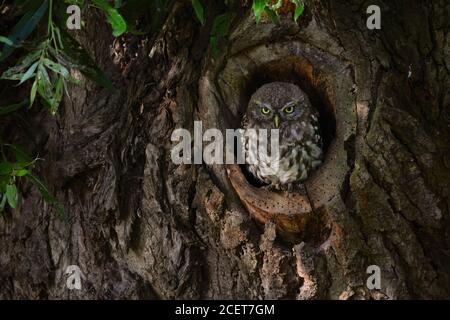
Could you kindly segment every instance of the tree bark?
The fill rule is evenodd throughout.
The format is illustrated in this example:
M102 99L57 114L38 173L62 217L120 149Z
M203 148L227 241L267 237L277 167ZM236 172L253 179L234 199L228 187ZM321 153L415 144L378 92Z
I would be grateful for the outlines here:
M205 6L206 26L196 23L188 0L171 3L164 25L158 34L113 38L105 20L92 10L85 18L87 26L75 36L113 80L116 89L112 92L87 81L71 87L57 118L43 110L30 114L30 131L34 133L29 145L41 159L38 173L62 203L70 220L62 220L30 184L22 184L22 206L0 217L0 298L41 298L277 299L433 299L450 297L450 76L450 6L447 1L375 1L382 10L381 30L366 29L366 1L307 1L298 25L288 11L277 26L264 20L257 25L246 1L233 5L234 16L229 36L219 44L220 56L214 56L208 44L212 17L224 12L225 5L213 2ZM275 221L269 220L264 225L253 218L232 185L225 165L175 165L171 160L171 134L176 127L192 130L194 121L201 119L205 127L237 128L249 95L258 85L271 80L299 81L322 107L322 126L330 135L325 163L309 186L310 202L317 220L293 237L286 237ZM84 274L82 290L67 290L65 271L68 265L78 265ZM365 285L370 264L381 268L381 290L371 290ZM24 129L12 128L12 137L25 140Z

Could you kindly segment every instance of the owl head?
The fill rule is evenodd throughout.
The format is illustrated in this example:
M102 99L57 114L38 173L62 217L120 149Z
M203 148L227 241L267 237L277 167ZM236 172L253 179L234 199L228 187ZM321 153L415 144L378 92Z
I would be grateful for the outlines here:
M293 122L298 121L306 112L309 113L311 108L310 102L306 94L297 86L291 83L279 82L273 82L261 86L252 96L249 103L246 114L248 118L260 123L260 127L278 129L286 126Z

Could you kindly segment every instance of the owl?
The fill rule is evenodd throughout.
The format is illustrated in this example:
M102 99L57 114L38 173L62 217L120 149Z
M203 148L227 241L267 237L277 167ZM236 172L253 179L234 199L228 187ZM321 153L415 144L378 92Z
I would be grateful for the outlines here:
M317 110L313 107L305 93L295 84L281 82L272 82L262 86L252 95L242 122L242 127L245 133L242 140L242 144L245 152L245 159L246 165L251 174L260 181L266 184L271 188L279 190L290 190L294 187L300 185L322 162L323 153L322 146L322 140L319 127ZM267 129L268 139L266 152L261 152L261 144L257 147L254 143L250 143L250 139L258 139L254 135L259 133L258 129ZM279 139L279 150L270 150L270 129L278 129Z

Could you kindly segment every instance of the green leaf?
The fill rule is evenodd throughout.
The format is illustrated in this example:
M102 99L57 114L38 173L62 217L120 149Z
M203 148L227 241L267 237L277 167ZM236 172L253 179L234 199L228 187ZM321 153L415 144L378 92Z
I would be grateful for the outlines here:
M58 107L62 99L63 93L64 78L61 76L59 77L58 78L55 87L54 97L52 106L51 107L51 112L53 115L56 114Z
M69 76L69 72L67 69L67 68L60 64L45 58L43 61L45 66L49 69L61 75L66 78Z
M200 1L198 0L191 0L192 6L195 12L197 18L202 25L204 25L205 24L204 9Z
M42 52L42 50L35 50L37 51L33 51L20 60L19 61L15 66L8 69L1 75L0 79L7 80L20 80L23 76L25 72L25 70L35 62L40 56Z
M127 29L127 25L126 22L117 10L109 4L107 0L92 0L92 2L105 12L107 15L107 20L110 24L112 27L114 36L117 37L124 33Z
M27 166L33 163L34 161L23 148L19 146L14 144L4 144L4 145L12 150L13 150L14 153L16 158L16 161L20 163L27 163L26 167Z
M116 9L113 8L108 11L108 16L107 20L111 25L113 29L113 33L112 34L116 37L118 37L123 34L127 30L127 26L126 22Z
M226 13L216 17L213 22L213 25L211 31L211 35L214 36L219 36L223 37L227 35L229 31L229 29L231 22L231 17L232 17L231 13Z
M37 91L42 99L42 103L47 107L51 109L52 104L51 89L51 84L49 84L43 79L45 78L39 78L38 80L37 87Z
M58 44L60 48L63 48L63 46L61 34L60 30L57 26L53 26L53 29L56 35L57 41L58 39Z
M36 78L32 86L30 93L30 97L29 108L31 108L35 100L37 89L37 85L38 83Z
M52 111L50 112L54 115L56 112L60 103L62 95L61 84L62 75L57 77L56 81L52 82L53 77L51 79L44 65L39 65L37 79L37 91L42 99L42 103Z
M17 85L20 85L32 77L36 73L34 73L38 66L39 62L37 61L28 69L26 73L24 73L20 80L19 84Z
M4 116L11 113L16 111L26 105L29 102L26 100L19 103L10 105L4 107L0 107L0 116Z
M0 203L0 212L3 211L6 204L7 197L5 196L7 195L4 195L0 194L0 195L2 198L1 202Z
M51 86L51 80L49 75L44 65L42 64L40 64L38 68L38 72L37 75L38 81L41 80L46 84L46 85Z
M10 175L0 175L0 196L6 192L6 186L10 183L11 177Z
M2 61L8 57L12 53L16 47L20 46L22 41L26 39L33 31L36 27L47 10L48 6L48 1L44 0L36 11L32 10L28 11L19 21L13 29L8 37L13 43L13 45L6 44L3 48L1 58L0 56L0 61Z
M27 168L29 166L34 163L34 161L30 163L29 162L19 161L18 161L13 164L13 169L15 170L19 170Z
M270 0L268 3L270 8L270 9L275 11L276 10L280 9L283 5L283 0L278 0L275 4L271 4Z
M262 13L263 13L266 6L266 0L254 0L253 3L252 9L255 16L255 19L257 23L259 23L261 19Z
M39 48L43 45L41 44L36 50L32 51L21 59L19 61L16 65L15 68L17 68L19 70L24 70L37 60L39 59L42 53L42 48Z
M20 70L14 67L8 69L1 75L0 80L20 80L23 76L24 73Z
M6 196L8 203L11 208L15 208L17 207L18 199L18 194L16 186L13 184L8 184L6 187Z
M294 21L297 22L298 18L301 16L304 11L305 7L303 3L300 3L300 0L294 0L296 1L292 1L296 6L296 8L294 14Z
M26 176L29 172L27 169L20 169L15 171L15 176L20 177Z
M220 53L220 51L218 45L218 40L217 36L211 36L210 38L210 42L212 53L212 54L214 57L218 57Z
M13 166L12 163L8 162L1 162L0 165L0 175L9 175L11 174L13 170Z
M3 36L0 36L0 42L10 46L13 46L14 45L12 41L8 38Z
M41 76L41 73L37 79L37 92L39 93L40 97L46 100L49 93L48 86L51 86L51 84L50 84L45 81L45 77Z
M279 18L276 12L268 7L266 7L264 11L265 11L269 18L272 23L277 24L279 23Z

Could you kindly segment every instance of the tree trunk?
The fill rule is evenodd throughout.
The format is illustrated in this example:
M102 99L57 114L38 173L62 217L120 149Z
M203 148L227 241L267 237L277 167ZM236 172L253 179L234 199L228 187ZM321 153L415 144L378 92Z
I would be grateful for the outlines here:
M450 294L450 75L450 6L447 1L375 1L381 8L381 30L367 30L366 1L309 1L297 25L288 9L277 26L264 20L257 25L246 1L236 3L230 33L219 45L220 54L214 56L208 42L213 17L227 9L214 1L204 7L208 22L202 28L194 18L189 1L174 1L160 33L147 36L125 36L114 40L104 19L92 10L84 18L87 26L75 35L112 79L116 88L112 93L89 82L71 87L57 118L43 110L30 115L31 147L42 159L37 172L63 204L70 221L62 220L31 185L23 184L21 207L0 217L0 298L71 298L252 299L352 299L449 298ZM326 135L327 150L325 163L307 184L312 221L288 236L277 219L257 220L224 165L175 165L171 159L171 135L175 128L186 128L193 132L195 120L201 120L204 128L237 128L250 94L263 83L278 80L296 82L306 90L321 112L321 125ZM81 290L67 290L65 272L68 265L78 265L84 275ZM366 285L368 266L377 265L381 271L381 289L370 290ZM11 129L17 140L24 136L22 128Z

